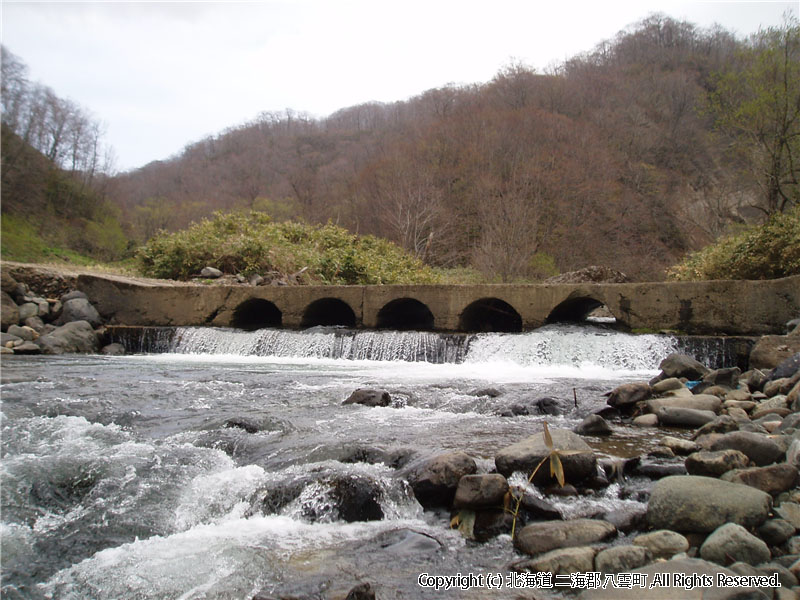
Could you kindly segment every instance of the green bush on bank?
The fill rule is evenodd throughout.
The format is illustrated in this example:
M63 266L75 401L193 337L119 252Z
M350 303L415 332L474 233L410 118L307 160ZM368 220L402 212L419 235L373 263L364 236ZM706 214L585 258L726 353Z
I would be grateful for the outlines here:
M295 274L305 269L299 277L302 283L359 284L433 283L437 280L434 272L420 261L389 241L371 236L357 236L333 224L313 226L294 222L276 223L265 213L218 213L177 233L161 232L149 240L138 252L139 267L145 276L185 280L198 273L206 266L214 266L225 273L249 275L266 273Z
M747 279L751 280L771 279L800 274L800 206L795 206L791 211L775 214L763 225L749 227L737 233L720 239L713 244L689 255L683 262L670 268L667 273L669 278L676 280Z

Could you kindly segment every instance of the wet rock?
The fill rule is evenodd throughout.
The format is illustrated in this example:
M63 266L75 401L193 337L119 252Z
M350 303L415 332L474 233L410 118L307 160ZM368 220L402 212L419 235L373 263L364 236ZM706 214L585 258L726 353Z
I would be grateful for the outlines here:
M550 397L544 397L536 400L535 405L539 414L551 415L555 416L563 414L569 410L569 406L563 401Z
M740 483L761 490L774 496L794 488L800 480L800 474L794 466L782 463L768 466L733 470L724 474L722 479L736 483Z
M343 403L343 405L354 404L359 404L371 407L385 407L391 405L391 395L386 391L360 388L354 391Z
M671 449L665 446L657 446L648 452L647 456L653 458L674 458L675 454Z
M616 527L619 532L626 534L646 528L646 508L635 506L630 507L622 507L606 512L599 516L602 520L610 523Z
M587 590L580 594L579 600L752 600L768 600L768 596L753 587L719 587L715 585L710 588L695 587L688 590L685 585L679 585L664 587L649 586L659 576L661 581L674 581L674 574L685 576L708 576L716 584L718 574L733 576L737 575L734 571L704 560L683 558L661 562L657 562L634 570L631 572L646 575L647 589L634 586L630 589L609 586L605 589Z
M597 550L590 546L579 547L559 548L540 555L535 558L514 563L511 567L515 572L546 572L555 575L568 575L574 573L584 573L593 570L594 560Z
M417 556L423 554L429 554L437 552L444 548L444 544L434 537L430 535L407 529L401 529L399 530L387 532L378 536L378 541L383 551L400 556Z
M481 510L476 513L473 528L473 535L476 541L483 542L502 534L506 534L511 532L513 525L514 518L510 513L502 509L496 509L492 510Z
M649 384L645 383L629 383L618 387L606 394L607 398L607 404L616 408L629 407L641 401L647 400L651 395L651 389Z
M674 408L686 408L717 413L721 410L722 402L718 397L710 395L703 394L689 397L677 397L653 399L646 402L647 411L655 413L661 408L667 407Z
M245 418L239 417L235 417L227 420L224 424L225 428L241 429L248 433L253 434L258 432L261 428L255 423Z
M661 440L661 444L666 447L671 449L675 454L684 455L688 455L700 450L700 449L697 443L693 441L671 436L666 436Z
M595 570L605 573L612 573L629 572L636 568L642 567L650 562L651 555L647 548L640 545L624 545L622 546L616 546L603 550L596 555L595 560Z
M449 452L411 463L397 474L405 477L411 486L417 499L423 507L451 507L458 484L463 476L474 474L477 470L477 466L474 460L463 452Z
M584 418L582 422L575 428L575 432L581 435L588 435L601 436L610 435L614 432L612 428L605 419L600 416L595 414L591 414Z
M687 457L684 464L688 473L692 475L714 477L718 477L734 469L746 468L750 463L749 458L743 453L737 450L728 449L717 451L700 451L692 454Z
M663 558L668 559L678 554L688 551L690 545L688 540L682 535L676 532L669 530L659 530L637 536L633 540L633 544L639 546L646 548L655 559Z
M95 353L98 349L98 338L90 323L83 321L74 321L59 327L51 333L39 337L36 342L44 354L83 353Z
M655 480L670 476L683 475L687 473L685 466L682 462L662 461L656 460L643 460L633 469L633 474Z
M121 356L126 354L125 348L122 344L118 343L112 343L105 346L101 349L101 353L105 355L114 356Z
M521 515L526 523L533 521L552 520L562 520L563 516L556 506L539 497L526 493L523 496L520 506Z
M63 325L67 323L78 321L85 321L89 323L94 327L99 327L102 323L102 319L97 311L86 298L75 297L64 302L60 316L53 323L57 325Z
M670 391L687 389L684 384L680 379L673 377L661 380L655 383L651 386L653 395L659 395Z
M784 519L779 518L775 518L767 521L758 528L757 533L769 546L780 546L789 540L795 534L795 527L790 523Z
M741 451L754 463L759 466L765 466L781 460L784 456L784 452L777 443L765 435L746 431L734 431L725 434L711 445L711 450L719 450L732 449Z
M762 540L751 534L743 526L733 523L727 523L716 529L705 541L700 548L700 555L703 559L723 565L739 561L753 565L757 565L769 560L771 555L768 547Z
M0 293L0 324L3 331L7 330L9 326L19 323L20 319L19 309L17 305L5 290Z
M716 418L715 413L711 411L688 408L684 408L665 406L657 410L656 415L661 426L695 429L712 421Z
M483 397L496 398L502 395L502 391L496 388L492 387L483 388L472 390L469 394L478 397Z
M559 548L580 546L597 543L615 536L617 532L614 526L604 521L589 519L577 519L568 521L546 521L527 525L517 532L514 542L515 547L519 550L532 556Z
M659 529L669 529L680 532L711 532L724 523L736 523L749 528L756 527L766 520L772 505L772 500L769 494L750 487L706 477L689 475L667 477L658 481L653 487L648 504L647 518L651 527Z
M673 353L663 360L659 365L659 367L666 378L686 378L690 380L699 380L711 371L695 359L689 355L678 353Z
M499 474L475 474L463 476L458 483L453 504L454 508L465 508L474 509L502 507L504 497L510 488L505 477Z
M358 585L351 589L344 600L375 600L376 597L375 592L370 583L365 582Z
M596 467L596 459L593 451L580 436L573 432L564 429L550 428L554 449L561 453L560 456L566 481L572 483L577 483L594 474ZM500 450L495 457L495 464L498 472L508 477L517 470L529 475L545 457L550 455L551 449L546 446L543 433L538 433ZM534 482L540 485L551 481L549 469L546 465L535 474Z

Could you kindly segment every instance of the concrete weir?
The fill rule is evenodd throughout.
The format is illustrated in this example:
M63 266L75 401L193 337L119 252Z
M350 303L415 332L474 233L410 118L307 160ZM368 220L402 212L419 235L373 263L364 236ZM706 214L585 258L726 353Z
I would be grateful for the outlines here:
M77 287L86 293L109 324L140 326L207 326L234 327L251 330L266 327L305 328L317 325L342 325L348 327L468 332L483 331L517 332L531 330L554 321L580 321L596 307L606 306L621 327L633 330L675 330L690 334L749 335L781 333L785 322L800 316L800 276L775 280L751 281L664 282L612 284L593 283L571 284L320 286L224 286L166 282L113 276L79 275Z

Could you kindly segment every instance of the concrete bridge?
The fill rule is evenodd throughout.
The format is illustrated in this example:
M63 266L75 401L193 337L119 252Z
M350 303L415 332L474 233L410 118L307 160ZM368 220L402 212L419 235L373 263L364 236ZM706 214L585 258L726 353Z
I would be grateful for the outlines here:
M486 331L515 332L531 330L549 322L582 320L598 306L606 306L621 327L631 330L676 330L691 334L757 335L782 332L785 322L800 316L800 276L770 281L727 281L607 284L450 285L332 286L226 286L165 282L110 276L80 275L77 287L86 293L104 317L112 324L144 326L223 326L251 330L266 327L305 328L318 325L339 325L357 328L409 329L466 332Z

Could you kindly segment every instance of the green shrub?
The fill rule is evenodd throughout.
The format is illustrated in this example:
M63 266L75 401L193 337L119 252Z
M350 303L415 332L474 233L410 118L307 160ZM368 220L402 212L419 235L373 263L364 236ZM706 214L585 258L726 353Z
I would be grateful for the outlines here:
M369 236L357 236L336 225L312 226L294 222L275 223L263 212L215 213L213 217L194 224L185 230L174 233L161 232L152 238L139 250L138 256L141 272L148 276L185 280L198 273L206 266L214 266L226 273L263 274L270 272L293 274L305 269L300 277L302 283L358 284L433 283L437 277L430 268L389 241Z
M775 214L764 225L748 227L737 233L720 239L713 244L689 255L683 262L670 268L667 272L669 278L679 280L744 279L771 279L800 274L800 205L789 211Z

